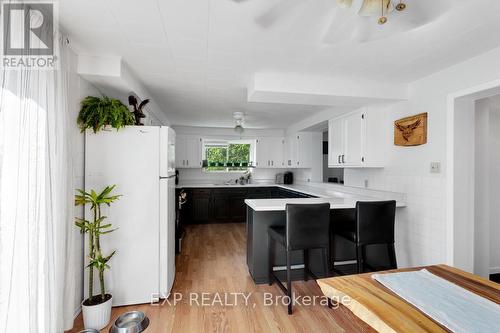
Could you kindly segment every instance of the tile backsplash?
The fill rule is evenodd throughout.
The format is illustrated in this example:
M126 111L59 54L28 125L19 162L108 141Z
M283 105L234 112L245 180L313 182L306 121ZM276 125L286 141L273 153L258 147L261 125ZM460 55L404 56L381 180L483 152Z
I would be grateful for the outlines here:
M396 221L396 247L399 266L403 267L435 264L446 262L446 228L444 223L446 216L446 180L442 175L428 174L418 174L414 175L406 174L399 174L389 169L345 169L345 184L351 186L364 187L367 180L369 189L405 193L407 205L405 209L398 210Z

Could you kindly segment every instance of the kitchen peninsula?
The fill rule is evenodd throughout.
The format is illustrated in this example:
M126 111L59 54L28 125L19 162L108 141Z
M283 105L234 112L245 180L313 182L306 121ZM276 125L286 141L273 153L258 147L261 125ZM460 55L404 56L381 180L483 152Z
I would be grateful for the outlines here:
M304 184L289 186L296 191L305 193L316 197L312 198L257 199L246 199L247 211L246 225L247 237L247 263L250 274L256 283L268 283L267 267L268 263L268 228L272 226L285 226L285 204L330 203L330 219L332 226L332 230L343 228L354 229L354 214L357 201L396 200L396 205L398 209L406 206L404 194L391 192L377 191L336 185L308 184ZM334 241L335 236L331 233L331 252L336 262L347 262L354 258L354 248L338 240ZM310 250L309 259L311 270L319 277L326 277L319 250ZM301 250L292 256L292 268L295 269L291 276L297 276L303 266L304 259ZM275 270L283 270L285 254L282 248L278 245L275 249L276 257L276 263Z

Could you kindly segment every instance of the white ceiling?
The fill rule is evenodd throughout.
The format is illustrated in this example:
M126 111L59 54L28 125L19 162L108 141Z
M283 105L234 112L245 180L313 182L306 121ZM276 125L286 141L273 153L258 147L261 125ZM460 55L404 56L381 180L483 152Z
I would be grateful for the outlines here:
M399 83L409 82L491 49L500 45L500 18L500 0L406 0L408 11L436 9L436 14L445 8L445 15L436 15L433 22L410 31L393 34L389 37L365 43L339 38L338 32L357 28L346 24L342 17L351 13L335 7L335 0L66 0L60 3L60 20L63 27L71 36L71 42L77 51L84 54L121 56L149 90L152 96L163 109L171 123L175 125L225 127L234 126L232 111L244 111L247 116L246 126L256 128L284 128L327 107L326 106L298 105L247 102L247 88L255 73L294 74L313 75L353 80L362 79ZM398 21L387 27L387 31L396 31ZM384 29L376 24L376 18L366 18L373 21L373 29Z

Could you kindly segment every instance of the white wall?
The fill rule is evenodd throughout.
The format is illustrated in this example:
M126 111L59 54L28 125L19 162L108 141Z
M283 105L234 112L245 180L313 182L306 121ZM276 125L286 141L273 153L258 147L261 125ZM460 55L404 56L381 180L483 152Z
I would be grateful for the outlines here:
M490 174L489 187L489 197L491 202L489 206L490 224L490 242L490 260L489 264L490 268L490 274L495 274L500 273L500 252L497 245L500 243L500 207L498 189L500 189L500 112L500 97L494 98L490 108L489 123L489 153L488 151L490 167L489 170Z
M398 211L396 229L397 255L400 266L414 266L441 263L452 263L448 251L446 213L446 184L450 180L446 178L447 136L447 115L448 95L461 90L500 79L500 47L491 51L409 84L409 100L385 106L369 107L367 112L380 112L386 114L388 127L385 141L387 152L387 163L384 169L345 170L345 185L361 185L368 179L369 188L407 193L408 208ZM394 146L392 140L392 122L402 117L424 112L428 112L428 144L420 146L403 148ZM337 110L332 110L330 115L326 112L322 112L321 117L315 115L313 120L318 123L339 114ZM441 174L430 174L430 165L432 161L441 162ZM462 139L469 142L473 139L468 132L463 132ZM456 183L469 181L466 179L457 179ZM290 128L300 130L300 125L295 125ZM306 120L300 123L314 125ZM469 205L474 203L469 200Z
M500 241L500 206L498 200L498 189L500 185L500 175L498 171L500 167L500 96L496 96L479 100L475 104L475 163L474 194L475 198L474 215L474 273L487 278L491 274L500 273L500 252L497 245Z
M486 278L489 278L490 250L490 208L490 191L489 187L490 175L489 150L489 137L490 99L483 99L475 102L474 123L474 151L473 155L474 171L474 237L473 242L474 248L473 267L474 273Z
M72 133L71 142L74 173L74 187L77 189L84 189L84 178L85 172L84 168L85 144L84 135L77 126L77 117L80 110L80 103L83 98L89 95L100 96L99 90L88 82L80 77L77 73L77 56L72 52L70 52L70 71L68 79L68 88L69 120ZM76 258L76 284L75 282L77 298L74 305L75 313L79 313L80 304L84 297L83 292L84 266L84 238L75 226L74 231L77 242L74 250L79 254ZM74 207L74 213L75 217L84 218L84 210L82 206Z

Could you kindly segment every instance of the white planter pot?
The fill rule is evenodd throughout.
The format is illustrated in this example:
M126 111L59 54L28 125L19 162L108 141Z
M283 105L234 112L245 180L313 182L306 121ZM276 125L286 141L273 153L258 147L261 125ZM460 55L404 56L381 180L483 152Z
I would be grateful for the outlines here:
M82 303L82 307L84 326L86 329L91 328L95 329L100 330L108 325L110 321L112 304L112 296L110 299L103 303L96 305L87 306Z

